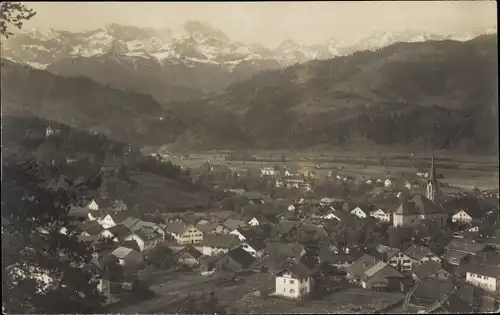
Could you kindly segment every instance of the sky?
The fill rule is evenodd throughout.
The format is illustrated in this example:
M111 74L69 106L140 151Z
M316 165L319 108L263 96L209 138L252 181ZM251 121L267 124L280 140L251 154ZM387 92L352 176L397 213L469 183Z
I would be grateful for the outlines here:
M38 14L25 24L25 28L52 28L73 31L81 31L99 28L112 23L145 27L165 27L176 29L188 20L196 20L206 22L221 30L232 39L245 43L258 43L273 48L287 38L301 44L315 44L323 42L330 38L347 39L374 31L390 31L419 30L440 33L457 33L487 27L496 28L496 1L413 1L311 2L149 2L136 2L27 2L26 5L36 10Z

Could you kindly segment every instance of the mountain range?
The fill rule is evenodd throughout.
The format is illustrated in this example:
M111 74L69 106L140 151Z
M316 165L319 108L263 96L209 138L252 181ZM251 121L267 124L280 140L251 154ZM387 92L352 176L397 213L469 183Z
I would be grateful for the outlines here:
M470 40L428 40L421 42L399 42L376 50L367 40L362 43L371 49L324 60L316 59L286 67L275 58L276 69L256 70L250 77L233 80L221 74L226 84L187 98L171 97L160 98L157 93L140 90L154 85L145 80L153 74L138 73L128 77L129 87L104 81L98 71L108 78L113 69L122 69L114 75L125 79L129 68L121 66L126 52L117 52L123 45L112 45L112 49L99 55L59 59L43 70L26 65L7 56L2 67L2 112L14 116L33 116L56 121L106 135L113 139L139 145L168 145L172 148L191 149L253 148L258 149L300 149L342 146L348 143L407 146L417 149L435 147L466 152L497 152L498 117L497 83L498 79L497 38L495 34L479 36ZM73 61L88 73L95 63L93 75L78 72L66 77L51 68L56 65L71 73ZM158 83L159 90L177 92L178 88L200 90L182 85L180 76L174 85ZM132 28L121 35L121 41L138 37L144 29ZM192 37L184 37L185 41L200 39L196 31L200 25L187 23L185 29L192 32ZM228 38L221 32L210 28L206 35L223 41ZM226 71L222 55L216 53L219 64L213 66L214 71ZM154 31L179 44L168 30ZM184 62L179 71L187 82L191 82L182 67L190 68ZM161 69L152 63L148 69L159 76ZM218 81L214 73L207 70L207 81ZM276 50L286 51L291 44L286 42ZM182 56L193 56L187 48ZM261 46L261 57L266 50Z
M398 42L418 42L451 39L462 41L469 40L490 30L480 30L472 32L448 35L425 33L417 31L405 31L397 33L375 32L345 40L332 39L316 45L302 45L287 39L275 48L267 48L257 44L244 44L231 39L222 31L214 28L209 24L197 21L187 21L178 32L165 28L156 29L111 24L99 29L76 33L52 29L45 31L37 30L21 32L2 43L2 57L15 62L25 63L39 69L43 69L62 76L86 76L102 84L127 90L132 90L150 95L160 102L181 101L195 99L227 87L234 83L241 82L263 71L283 69L288 66L313 60L322 60L349 55L357 51L369 50L374 51Z

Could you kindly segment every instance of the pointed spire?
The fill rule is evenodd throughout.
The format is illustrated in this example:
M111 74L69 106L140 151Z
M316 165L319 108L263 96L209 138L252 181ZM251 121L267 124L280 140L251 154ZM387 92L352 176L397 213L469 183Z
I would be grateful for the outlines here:
M437 180L435 167L434 150L432 152L431 168L429 176L429 181L433 183L436 183Z

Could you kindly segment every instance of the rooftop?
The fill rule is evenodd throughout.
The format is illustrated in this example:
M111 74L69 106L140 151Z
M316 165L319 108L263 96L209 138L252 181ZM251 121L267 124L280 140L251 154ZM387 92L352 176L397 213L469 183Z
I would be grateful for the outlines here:
M237 236L236 235L228 234L208 234L206 235L205 235L201 244L199 245L205 246L209 246L219 248L232 248L240 244L240 242Z
M432 254L432 252L428 249L424 247L413 245L404 251L405 254L414 259L419 260L425 257L430 254L431 256Z
M122 259L129 255L134 251L133 249L121 246L118 247L110 254L120 259Z
M426 262L420 265L419 265L412 271L418 278L422 279L430 275L431 275L441 269L442 269L441 264L434 262Z
M445 213L445 210L440 206L435 203L424 196L420 194L418 194L408 201L401 204L397 209L395 213L402 215L411 215Z
M473 240L466 239L462 239L454 238L446 245L445 249L448 250L455 250L465 252L472 254L476 254L484 250L486 246L485 244L473 241Z
M244 221L240 220L231 219L227 219L223 224L223 226L230 230L233 230L237 228L247 226L247 225Z
M279 272L276 274L278 275L282 274L287 271L293 275L298 279L306 279L306 278L311 276L313 272L302 263L292 262L290 262L289 265Z
M240 247L236 247L238 248L233 249L228 252L228 256L235 262L245 269L250 267L255 261L255 258L242 248Z

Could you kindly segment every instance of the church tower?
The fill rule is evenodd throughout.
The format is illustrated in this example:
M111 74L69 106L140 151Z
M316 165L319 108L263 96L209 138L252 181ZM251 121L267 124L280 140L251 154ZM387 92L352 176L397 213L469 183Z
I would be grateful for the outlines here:
M438 187L436 173L435 167L434 152L432 152L431 168L430 171L429 178L427 184L426 193L426 197L432 201L435 201L436 194L437 194Z

